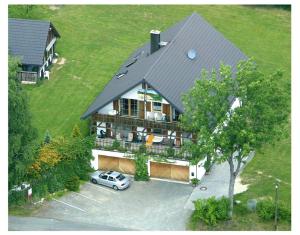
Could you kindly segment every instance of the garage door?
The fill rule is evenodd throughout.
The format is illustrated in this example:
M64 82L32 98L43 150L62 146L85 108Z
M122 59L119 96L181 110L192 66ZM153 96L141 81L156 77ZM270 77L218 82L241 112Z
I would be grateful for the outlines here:
M153 162L150 162L150 173L151 177L159 178L163 178L175 180L184 181L189 181L189 167L187 166L182 166L170 164Z
M100 155L99 157L98 155L98 168L101 170L112 170L122 172L122 173L133 174L135 173L135 161L131 159L127 159L123 158L112 157Z

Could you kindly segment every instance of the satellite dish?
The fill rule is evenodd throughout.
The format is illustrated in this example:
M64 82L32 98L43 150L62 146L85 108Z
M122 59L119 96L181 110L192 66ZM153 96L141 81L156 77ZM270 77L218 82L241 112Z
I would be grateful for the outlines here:
M192 60L194 60L196 58L197 54L196 50L194 49L190 49L187 54L188 58Z

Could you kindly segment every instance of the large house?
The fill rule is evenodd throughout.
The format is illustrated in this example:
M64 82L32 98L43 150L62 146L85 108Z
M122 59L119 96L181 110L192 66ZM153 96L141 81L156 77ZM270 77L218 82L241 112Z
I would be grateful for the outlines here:
M235 69L238 62L247 58L241 51L199 15L194 13L163 32L156 30L150 30L150 41L133 53L124 63L119 70L82 116L82 120L91 116L91 130L97 133L97 140L101 150L94 150L95 159L94 168L118 170L127 172L134 171L133 164L129 162L128 155L124 154L105 151L106 147L113 144L116 138L123 147L133 151L137 149L144 143L149 151L154 155L168 151L181 159L174 159L168 163L156 162L154 158L149 164L148 169L151 177L166 178L187 181L195 177L200 178L203 174L203 162L199 162L196 166L189 165L188 156L180 156L180 149L185 142L193 141L193 133L186 132L179 124L178 116L185 111L181 100L182 94L188 91L200 77L202 69L210 71L214 68L218 69L221 62L230 65Z
M20 80L24 83L36 83L37 79L41 77L49 77L49 71L46 70L52 62L55 54L55 45L57 40L60 36L58 32L51 22L47 21L38 20L18 19L12 19L12 18L8 20L8 49L9 55L20 58L21 62L21 70L18 75Z

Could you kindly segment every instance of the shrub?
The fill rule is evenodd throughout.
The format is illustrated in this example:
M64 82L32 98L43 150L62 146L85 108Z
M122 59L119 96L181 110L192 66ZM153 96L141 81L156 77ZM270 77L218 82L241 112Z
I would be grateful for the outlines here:
M174 157L175 155L175 151L172 147L168 147L170 148L167 148L166 152L166 156L170 158Z
M64 189L64 186L62 182L56 179L58 178L54 175L53 177L49 177L47 181L47 186L49 193L53 193Z
M249 213L249 211L246 205L242 203L238 204L236 204L234 208L235 212L236 212L240 215L245 215Z
M119 149L121 145L119 141L115 140L114 140L112 144L112 149L114 150L118 150Z
M194 202L195 208L195 210L193 214L193 218L199 220L200 220L207 224L212 226L216 225L218 221L228 220L229 201L227 198L223 197L222 198L218 200L214 197L211 197L207 199L200 199Z
M27 190L16 191L10 190L8 195L9 197L8 196L9 205L21 205L25 203L26 201L26 196Z
M190 180L192 181L191 182L193 186L197 186L199 183L199 179L195 178L194 178Z
M146 148L145 144L143 144L139 146L139 151L137 151L141 154L143 154L147 152L147 148Z
M137 181L148 181L149 179L147 163L147 156L143 154L139 154L135 155L135 172L134 179Z
M77 191L79 190L80 182L79 177L77 176L74 176L70 177L70 178L66 180L65 185L66 189L70 190L71 191Z
M46 184L42 181L40 182L35 182L32 186L32 197L36 199L39 199L46 196L48 193L48 188Z
M47 130L44 138L44 142L45 144L49 144L51 142L51 138L52 139L50 134L48 130Z
M266 200L262 200L257 203L257 213L260 218L267 221L269 220L273 220L275 217L275 204L274 200L270 199L264 199ZM291 221L291 213L290 211L284 203L280 202L278 204L278 219L281 220Z

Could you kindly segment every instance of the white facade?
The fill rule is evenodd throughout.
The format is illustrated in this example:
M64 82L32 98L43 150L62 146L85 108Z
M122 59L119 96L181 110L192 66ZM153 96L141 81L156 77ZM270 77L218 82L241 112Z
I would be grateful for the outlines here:
M187 161L179 160L167 159L167 164L172 164L182 166L188 166L189 168L189 180L194 179L192 178L197 178L201 180L205 173L205 170L204 165L205 159L199 161L197 165L192 165ZM94 158L91 162L91 167L95 170L99 169L98 168L98 156L101 155L112 157L123 158L131 158L135 155L131 154L127 154L119 152L101 150L93 149L92 154ZM155 159L151 158L149 158L147 162L148 172L149 176L150 174L150 162L155 162ZM164 180L169 181L171 180L165 179L161 179Z
M108 104L102 108L97 112L100 114L109 114L109 111L110 113L113 109L113 102L112 102Z

